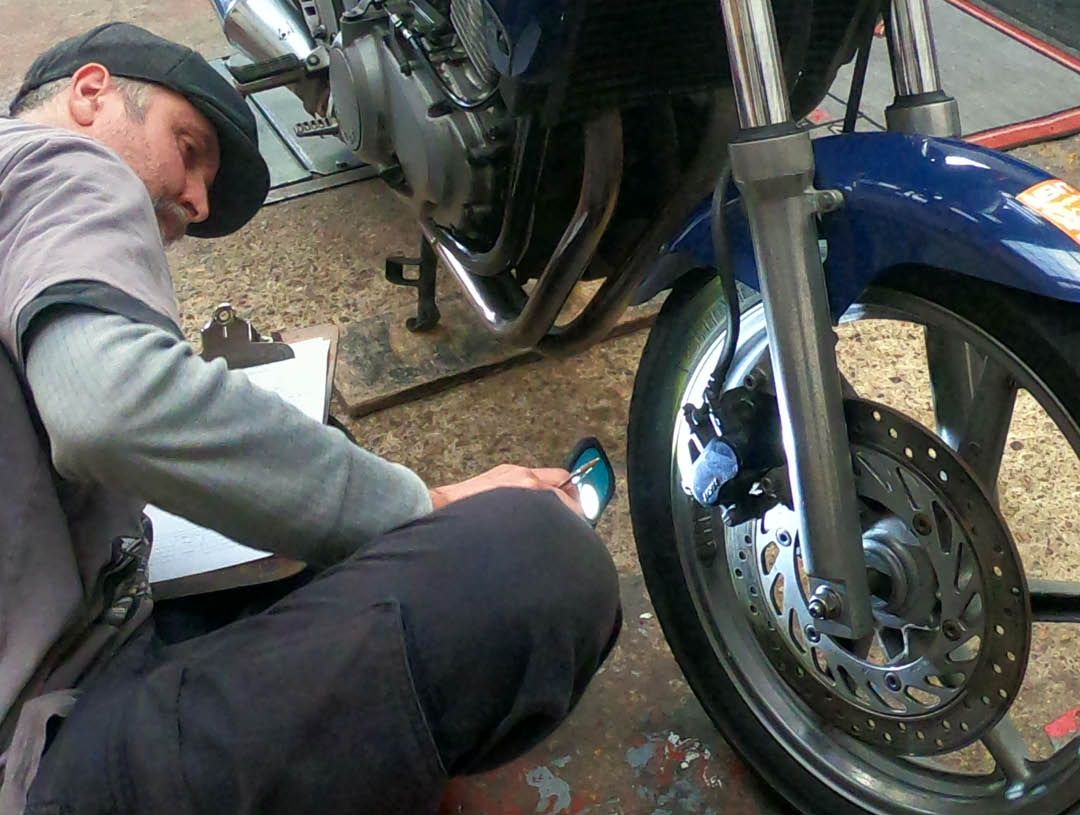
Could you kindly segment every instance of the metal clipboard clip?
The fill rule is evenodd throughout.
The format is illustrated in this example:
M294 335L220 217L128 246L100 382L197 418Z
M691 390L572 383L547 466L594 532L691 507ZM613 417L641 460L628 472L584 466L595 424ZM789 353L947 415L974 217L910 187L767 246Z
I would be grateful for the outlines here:
M216 308L211 318L201 330L202 349L201 356L207 361L223 357L230 369L246 368L294 358L294 351L288 344L262 338L249 321L239 318L230 303L223 303Z

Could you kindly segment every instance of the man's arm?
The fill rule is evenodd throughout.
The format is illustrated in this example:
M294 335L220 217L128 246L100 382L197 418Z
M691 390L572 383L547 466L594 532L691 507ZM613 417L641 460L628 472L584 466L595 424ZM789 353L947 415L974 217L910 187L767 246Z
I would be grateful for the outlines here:
M48 312L35 320L28 342L26 374L51 443L54 464L63 478L104 484L216 530L244 544L319 565L336 562L377 535L431 512L429 491L416 474L349 443L342 433L313 421L275 395L254 387L242 373L228 371L223 361L204 362L189 344L156 327L84 308Z

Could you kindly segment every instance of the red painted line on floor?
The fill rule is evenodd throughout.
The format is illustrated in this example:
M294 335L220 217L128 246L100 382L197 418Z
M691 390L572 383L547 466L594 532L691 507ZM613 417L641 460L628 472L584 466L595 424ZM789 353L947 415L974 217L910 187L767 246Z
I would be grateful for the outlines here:
M1044 730L1050 738L1064 739L1076 733L1078 729L1077 717L1080 716L1080 707L1069 711L1048 724L1044 726Z
M978 132L965 136L965 140L996 150L1007 150L1069 136L1080 132L1080 106L1055 113Z
M1054 61L1080 74L1080 58L1073 55L1018 27L968 0L944 0L949 4L990 26Z

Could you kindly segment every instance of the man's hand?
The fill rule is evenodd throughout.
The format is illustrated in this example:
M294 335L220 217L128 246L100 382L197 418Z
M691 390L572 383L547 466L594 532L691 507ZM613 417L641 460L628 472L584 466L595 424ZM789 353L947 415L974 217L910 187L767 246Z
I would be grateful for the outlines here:
M558 468L543 468L533 469L504 463L480 475L459 483L435 488L430 491L433 507L437 510L453 502L484 492L503 487L521 488L551 491L568 507L579 516L583 514L576 485L570 484L559 487L571 477L568 471Z

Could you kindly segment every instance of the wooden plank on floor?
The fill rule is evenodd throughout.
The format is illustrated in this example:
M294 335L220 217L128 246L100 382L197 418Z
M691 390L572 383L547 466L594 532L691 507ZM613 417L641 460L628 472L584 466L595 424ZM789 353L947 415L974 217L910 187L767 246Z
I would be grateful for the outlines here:
M455 293L438 300L442 318L438 326L430 332L415 334L405 328L405 320L416 312L413 306L403 307L368 317L347 327L341 338L334 389L349 416L358 417L423 397L501 370L541 359L539 354L499 342L483 325L463 295ZM663 299L659 296L649 303L629 309L608 338L647 328L655 318Z

